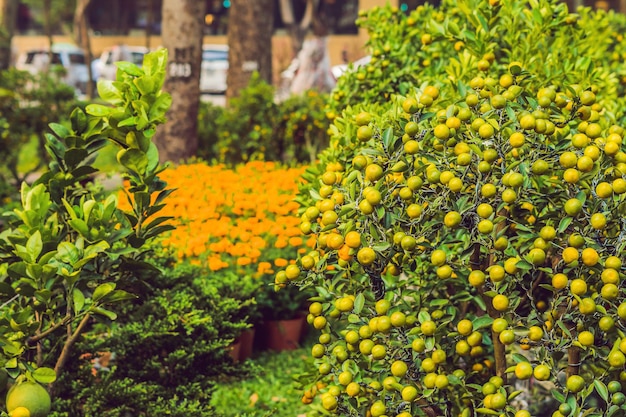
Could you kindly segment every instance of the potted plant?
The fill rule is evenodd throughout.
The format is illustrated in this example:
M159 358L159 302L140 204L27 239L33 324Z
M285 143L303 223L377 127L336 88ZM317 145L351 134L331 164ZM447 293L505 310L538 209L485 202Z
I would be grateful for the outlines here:
M256 295L257 304L260 314L262 331L259 340L261 346L268 349L279 351L296 349L300 344L306 324L306 307L308 300L313 294L308 291L302 291L296 286L287 286L283 288L275 288L273 280L270 284L269 277L260 288Z

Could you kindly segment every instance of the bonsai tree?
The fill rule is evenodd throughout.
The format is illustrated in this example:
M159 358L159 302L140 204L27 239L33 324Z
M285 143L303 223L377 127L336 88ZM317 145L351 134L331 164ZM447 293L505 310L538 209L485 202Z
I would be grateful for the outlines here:
M547 1L482 2L462 1L447 14L445 8L434 13L426 34L415 28L407 38L375 37L391 44L381 52L381 60L419 37L423 48L449 49L448 58L431 54L431 70L415 71L414 82L381 103L360 102L340 110L331 131L331 149L321 154L321 163L308 171L302 195L302 233L316 235L316 248L276 275L277 285L315 286L319 295L310 306L309 322L321 333L311 352L319 367L319 378L329 383L320 396L323 409L339 415L387 416L498 415L524 417L538 411L556 416L593 415L619 415L624 409L626 303L621 285L624 255L623 231L626 155L622 146L624 130L614 119L616 76L575 51L594 53L574 15L563 4ZM541 402L516 383L532 378L546 388ZM372 15L393 15L393 31L407 23L395 9L373 10ZM362 69L381 83L395 75L375 65ZM568 42L581 42L577 50L555 48ZM510 52L525 48L517 58Z

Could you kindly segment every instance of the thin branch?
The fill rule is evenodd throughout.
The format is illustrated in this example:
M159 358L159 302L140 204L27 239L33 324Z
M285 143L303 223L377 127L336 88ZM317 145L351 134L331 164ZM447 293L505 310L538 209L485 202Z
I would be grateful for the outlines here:
M72 316L66 315L61 321L42 332L36 334L30 337L26 340L26 344L30 345L34 344L38 342L63 326L68 324Z

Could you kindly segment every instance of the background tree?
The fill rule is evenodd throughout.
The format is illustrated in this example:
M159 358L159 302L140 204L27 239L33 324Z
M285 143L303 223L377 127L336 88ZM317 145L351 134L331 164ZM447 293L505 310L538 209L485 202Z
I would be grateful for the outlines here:
M263 80L271 84L272 80L272 52L273 16L273 0L233 0L229 13L228 35L227 36L229 48L229 67L226 96L227 102L232 98L238 96L240 90L247 86L253 72L257 71Z
M11 59L11 41L15 27L17 11L17 0L0 0L0 70L8 69Z
M73 32L75 41L84 51L87 63L90 63L92 59L92 54L89 33L88 10L92 0L77 0L74 18L74 25ZM86 87L86 92L87 98L93 98L94 86L93 81L94 79L91 65L87 65L88 75L88 83Z
M167 122L157 134L155 140L158 147L163 161L169 161L178 162L195 154L198 146L197 127L197 118L200 94L199 87L200 66L202 55L202 41L204 24L205 4L194 0L164 0L162 11L162 33L163 45L169 52L169 61L164 89L172 95L172 105L167 114Z

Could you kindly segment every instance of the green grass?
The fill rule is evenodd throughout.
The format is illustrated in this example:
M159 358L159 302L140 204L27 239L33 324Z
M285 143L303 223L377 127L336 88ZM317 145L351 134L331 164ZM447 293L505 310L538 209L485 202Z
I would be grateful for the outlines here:
M298 377L313 370L313 365L310 359L310 348L307 343L304 347L296 350L277 352L263 352L251 360L253 369L250 377L244 380L229 381L219 384L217 391L213 395L211 403L216 408L216 414L225 417L245 417L260 416L293 417L304 416L311 411L310 406L302 404L301 399L303 391L302 387L298 381Z

